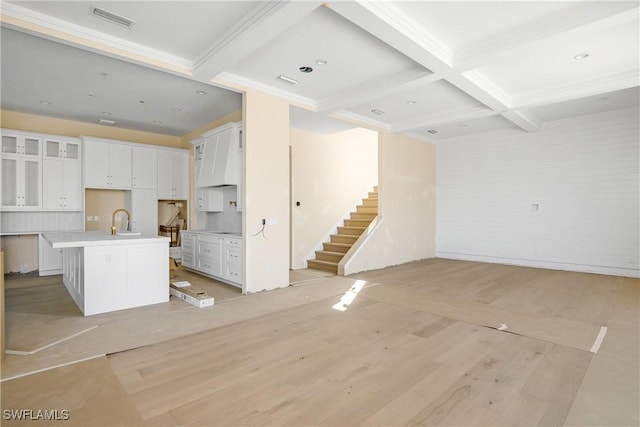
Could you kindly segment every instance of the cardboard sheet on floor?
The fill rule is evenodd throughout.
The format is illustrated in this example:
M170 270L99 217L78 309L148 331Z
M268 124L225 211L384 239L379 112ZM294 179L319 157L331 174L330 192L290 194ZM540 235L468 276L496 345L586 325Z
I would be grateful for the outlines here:
M144 422L131 399L113 372L106 357L102 356L94 359L30 375L16 379L2 382L2 410L32 410L31 416L36 417L39 411L49 410L47 414L42 413L42 416L56 416L58 421L12 421L3 419L2 425L48 425L57 424L67 426L142 426Z
M587 351L591 351L601 331L601 326L582 322L530 313L514 311L479 303L470 302L429 292L420 292L420 298L416 297L415 291L404 289L402 287L381 284L361 290L361 296L381 302L400 306L426 312L448 318L488 327L574 348Z
M43 314L7 312L6 317L7 321L6 326L6 349L11 352L28 353L36 352L40 349L45 348L94 328L98 325L98 321L93 320L85 317L65 317Z

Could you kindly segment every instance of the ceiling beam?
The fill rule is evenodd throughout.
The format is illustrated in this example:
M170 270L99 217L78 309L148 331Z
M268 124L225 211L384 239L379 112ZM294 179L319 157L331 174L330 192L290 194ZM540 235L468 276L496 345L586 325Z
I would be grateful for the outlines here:
M391 3L383 2L372 2L364 0L330 2L329 7L333 10L437 75L493 110L492 115L502 113L510 109L511 102L510 97L478 72L463 75L453 68L454 55L445 45ZM534 118L522 120L526 113L520 112L516 114L503 115L522 129L529 131L538 129L531 125L536 122ZM392 125L393 131L410 130L408 123Z
M201 81L211 81L223 71L249 55L255 50L292 26L316 9L322 6L322 2L317 0L301 1L286 0L288 1L262 1L249 13L245 16L243 20L237 23L204 51L194 63L193 72L195 78Z

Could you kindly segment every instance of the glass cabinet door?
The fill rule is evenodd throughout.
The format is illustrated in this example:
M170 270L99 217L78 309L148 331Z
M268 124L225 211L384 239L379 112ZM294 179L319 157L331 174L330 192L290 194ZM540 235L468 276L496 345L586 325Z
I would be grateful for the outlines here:
M71 142L66 142L64 146L64 157L68 159L76 159L76 160L80 158L80 145L79 143Z
M40 207L41 174L40 160L24 160L23 177L23 186L22 206L29 207Z
M13 158L2 158L2 206L13 207L17 206L18 195L17 192L17 178L18 174L17 169L18 160Z
M45 157L52 158L58 158L61 156L62 152L61 146L61 142L53 140L45 140L45 148L44 153Z
M26 137L24 140L24 144L23 148L22 153L31 156L40 156L40 150L41 142L39 139Z
M3 135L2 138L2 153L13 154L17 154L18 152L18 144L17 137L15 136L9 136Z

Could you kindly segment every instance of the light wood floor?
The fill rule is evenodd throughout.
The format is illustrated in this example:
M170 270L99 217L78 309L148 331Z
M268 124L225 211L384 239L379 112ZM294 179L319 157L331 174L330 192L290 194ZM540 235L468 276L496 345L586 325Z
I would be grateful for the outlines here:
M435 259L356 275L349 278L319 276L285 289L219 302L217 315L235 318L198 332L100 358L2 383L2 408L69 408L72 418L63 425L156 425L544 425L576 425L637 426L640 422L639 283L637 279ZM86 385L92 376L104 383L105 408L122 407L121 417L102 415L95 391ZM601 346L595 346L605 326L606 330ZM240 317L237 313L243 306L252 308Z

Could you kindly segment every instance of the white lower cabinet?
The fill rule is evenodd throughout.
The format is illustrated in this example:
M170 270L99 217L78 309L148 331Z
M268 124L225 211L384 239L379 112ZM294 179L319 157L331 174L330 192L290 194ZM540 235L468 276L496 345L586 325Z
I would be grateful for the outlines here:
M225 235L204 231L181 231L182 249L182 266L207 276L241 287L242 283L242 239L238 237L229 237Z

